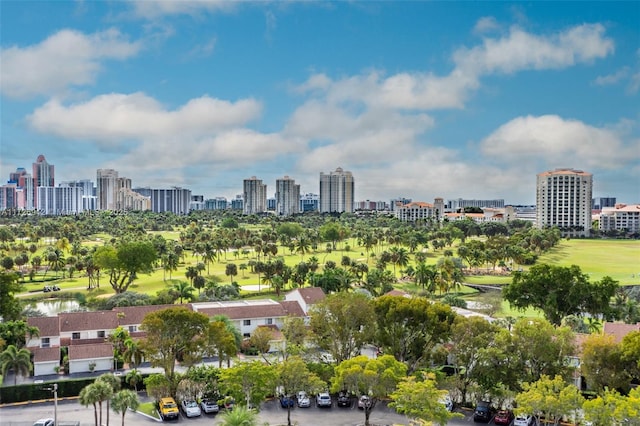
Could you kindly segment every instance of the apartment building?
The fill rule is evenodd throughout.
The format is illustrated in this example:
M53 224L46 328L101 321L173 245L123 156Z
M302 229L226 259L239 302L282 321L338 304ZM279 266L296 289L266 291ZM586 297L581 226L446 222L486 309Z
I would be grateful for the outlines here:
M603 207L600 213L599 227L600 231L624 231L628 233L636 233L640 232L640 204L630 205L620 203L612 207Z
M579 170L567 168L560 168L550 171L542 172L537 175L536 197L536 227L543 228L557 226L561 232L563 236L589 236L591 227L592 179L592 174Z
M267 211L267 197L266 195L267 187L262 180L258 179L254 176L243 181L243 213L247 215L263 213Z
M320 213L353 213L354 209L354 201L355 185L353 176L350 171L345 171L339 167L334 171L327 174L320 172L320 187Z
M300 213L300 185L295 183L295 180L285 175L284 177L276 180L275 213L280 216L288 216Z

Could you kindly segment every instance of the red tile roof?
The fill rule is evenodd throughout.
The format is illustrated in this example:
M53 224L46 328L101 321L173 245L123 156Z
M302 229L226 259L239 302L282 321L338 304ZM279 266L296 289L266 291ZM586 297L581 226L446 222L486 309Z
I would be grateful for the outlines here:
M118 325L117 316L115 311L97 311L95 312L85 312L63 313L58 314L60 322L60 332L74 332L90 330L108 330L115 329Z
M59 319L56 315L56 317L30 317L26 320L29 326L33 326L38 328L40 332L39 335L41 338L44 337L59 336Z
M141 306L119 307L114 308L118 319L118 324L122 326L135 325L141 324L145 316L149 313L164 309L179 307L183 307L192 310L191 304L178 305L172 304L170 305L149 305Z
M106 343L99 343L97 344L75 345L69 346L68 355L70 360L76 360L96 358L106 358L113 357L113 345Z
M34 363L42 362L59 361L60 359L60 347L51 347L47 348L29 348L34 355Z
M239 306L222 306L198 308L196 310L210 317L218 315L224 315L233 320L242 319L267 318L286 317L287 313L282 305L278 303L272 304L254 304Z
M303 317L306 315L305 314L301 307L299 303L295 301L279 301L280 304L283 308L287 316L292 316Z
M634 331L640 331L640 323L634 324L628 324L616 322L605 322L603 329L604 334L612 335L616 343L620 343L625 336L630 333Z
M298 291L307 305L311 305L317 303L325 298L325 294L321 287L305 287L303 288L299 288L293 291Z

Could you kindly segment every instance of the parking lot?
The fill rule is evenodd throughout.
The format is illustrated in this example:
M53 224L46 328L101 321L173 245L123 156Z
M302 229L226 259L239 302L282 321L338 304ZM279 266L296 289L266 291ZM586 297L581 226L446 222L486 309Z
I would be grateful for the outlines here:
M291 414L292 424L303 426L350 426L363 425L365 418L362 410L357 409L355 402L351 407L337 407L334 400L334 405L330 408L317 408L314 403L308 408L292 407ZM41 418L54 417L54 404L50 402L44 402L0 407L0 426L32 426L35 421ZM84 407L75 400L59 401L58 408L58 423L79 422L79 426L91 426L95 424L93 407ZM258 424L262 425L266 424L274 426L287 424L287 410L281 407L278 401L268 401L261 406ZM395 412L382 403L378 403L371 414L370 419L371 425L408 425L410 421L406 417ZM175 421L163 422L169 425L179 423L185 425L216 425L216 416L211 414L193 418L186 418L182 415ZM138 413L128 412L125 418L125 426L145 426L163 424L159 420L148 417ZM474 424L470 417L449 422L449 424L460 426ZM121 416L113 412L110 415L110 426L117 426L121 424ZM103 413L103 424L106 424L106 414Z

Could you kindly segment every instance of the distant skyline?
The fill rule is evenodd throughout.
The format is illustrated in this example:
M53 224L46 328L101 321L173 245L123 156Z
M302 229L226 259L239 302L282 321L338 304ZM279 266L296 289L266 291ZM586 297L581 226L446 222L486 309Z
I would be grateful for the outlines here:
M268 197L274 196L276 179L290 175L305 193L319 193L319 172L329 173L339 167L354 173L355 200L386 200L401 197L430 202L435 198L504 199L511 204L535 204L536 173L557 168L577 168L593 174L593 197L612 196L625 203L640 203L640 3L632 1L608 2L413 2L362 1L342 2L122 1L0 1L0 178L3 184L17 167L30 168L40 153L55 167L55 182L96 178L96 169L112 167L139 187L183 187L207 198L222 196L231 199L242 192L243 180L255 176L266 184Z

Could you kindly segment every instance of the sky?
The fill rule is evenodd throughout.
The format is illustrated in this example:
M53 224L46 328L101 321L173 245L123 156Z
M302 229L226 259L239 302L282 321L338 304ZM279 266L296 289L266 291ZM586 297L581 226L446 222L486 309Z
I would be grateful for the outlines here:
M167 188L179 185L207 198L242 194L242 181L253 176L263 180L272 198L276 179L287 175L301 185L301 193L319 193L319 172L329 173L339 167L354 174L356 200L386 200L402 197L431 203L436 196L446 199L504 199L507 204L535 204L536 173L559 168L573 168L593 173L593 197L616 197L619 203L640 204L640 1L615 2L295 1L23 1L0 0L0 182L18 167L30 168L40 153L54 166L56 183L79 179L95 179L98 168L114 168L137 187Z

